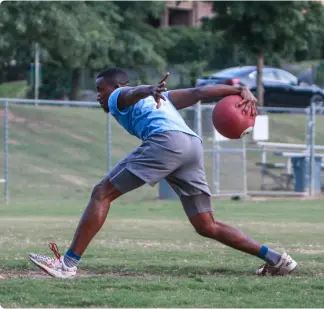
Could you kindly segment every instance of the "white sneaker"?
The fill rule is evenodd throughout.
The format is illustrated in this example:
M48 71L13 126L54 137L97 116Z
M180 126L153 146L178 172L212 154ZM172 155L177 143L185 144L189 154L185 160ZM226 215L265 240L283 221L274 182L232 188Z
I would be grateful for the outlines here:
M294 271L297 265L297 262L290 257L287 253L283 253L280 260L277 265L271 266L267 263L262 265L255 273L259 276L264 276L268 275L275 276L280 276L287 275Z
M41 255L31 253L28 256L31 261L41 269L48 274L53 277L60 278L70 278L75 276L76 275L77 267L69 267L64 264L64 257L59 254L57 247L55 243L50 243L49 246L50 248L54 253L56 257L57 258L53 258Z

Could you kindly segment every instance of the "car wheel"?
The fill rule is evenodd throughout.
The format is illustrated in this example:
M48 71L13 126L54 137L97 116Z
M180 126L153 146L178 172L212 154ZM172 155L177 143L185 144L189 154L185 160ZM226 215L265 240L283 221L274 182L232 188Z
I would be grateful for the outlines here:
M321 110L318 111L319 114L324 114L324 98L320 95L316 94L311 97L310 104L316 103L315 104L316 108Z

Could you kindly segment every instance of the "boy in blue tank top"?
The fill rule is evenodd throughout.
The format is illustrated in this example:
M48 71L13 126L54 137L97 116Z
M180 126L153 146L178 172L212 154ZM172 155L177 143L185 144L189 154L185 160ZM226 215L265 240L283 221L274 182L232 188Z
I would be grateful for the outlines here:
M178 110L194 105L200 100L231 95L241 95L243 104L249 104L254 110L256 106L256 100L252 93L246 88L221 85L167 91L166 86L167 75L158 85L143 85L135 87L128 87L128 75L120 68L110 68L99 74L96 80L97 98L104 111L111 114L129 133L142 140L142 144L129 154L116 165L103 180L94 187L90 200L77 228L71 245L64 256L59 255L56 244L49 244L57 258L48 257L36 254L29 254L30 260L47 273L54 277L66 278L75 276L80 259L87 247L104 223L112 201L126 193L147 184L153 186L165 178L178 195L188 219L198 234L218 241L237 250L256 256L266 262L256 271L256 275L285 275L290 273L296 268L297 264L287 253L279 253L245 235L238 230L220 221L214 219L210 193L206 179L203 159L204 155L202 142L198 135L189 128L181 116Z

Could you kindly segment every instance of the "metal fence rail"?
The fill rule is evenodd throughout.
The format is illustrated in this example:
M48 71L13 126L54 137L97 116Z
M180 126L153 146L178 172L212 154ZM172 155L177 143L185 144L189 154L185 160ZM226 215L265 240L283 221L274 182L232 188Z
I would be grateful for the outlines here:
M253 143L249 137L236 141L219 142L214 139L215 134L211 118L211 114L214 104L203 105L199 103L181 111L185 120L192 129L204 139L206 171L213 196L217 197L258 195L269 196L315 196L315 151L324 151L324 145L315 145L316 137L316 116L324 113L324 108L317 108L313 105L308 108L280 108L258 107L259 114L271 114L274 122L283 115L297 119L304 128L303 143L267 142L267 147L263 146L262 142ZM261 190L257 188L259 172L253 164L259 155L262 159L267 153L271 157L275 153L274 149L304 150L307 162L306 178L310 188L303 192L295 192L291 190ZM8 146L8 141L10 133L9 114L10 105L24 105L37 107L42 106L78 108L100 108L99 104L94 102L72 101L40 100L15 99L11 98L0 98L0 103L4 105L3 118L4 129L3 134L3 177L0 181L4 184L4 197L7 204L9 200L9 192L10 150ZM108 172L112 167L112 143L114 138L118 138L119 131L124 129L112 125L112 118L108 113L106 126L107 140L106 150Z

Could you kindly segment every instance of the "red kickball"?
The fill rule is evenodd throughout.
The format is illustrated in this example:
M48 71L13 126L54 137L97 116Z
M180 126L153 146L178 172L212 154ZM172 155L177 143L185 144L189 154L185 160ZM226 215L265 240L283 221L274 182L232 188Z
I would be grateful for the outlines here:
M223 98L216 104L213 110L212 117L213 123L215 128L220 134L229 139L238 139L251 132L252 132L255 123L256 113L252 109L253 107L249 105L244 103L240 104L243 100L241 96L237 95L231 95Z

